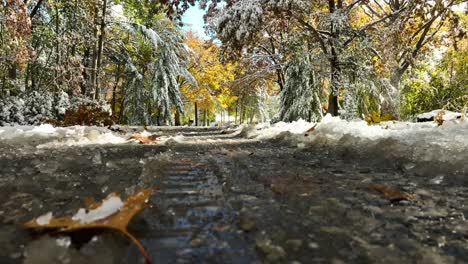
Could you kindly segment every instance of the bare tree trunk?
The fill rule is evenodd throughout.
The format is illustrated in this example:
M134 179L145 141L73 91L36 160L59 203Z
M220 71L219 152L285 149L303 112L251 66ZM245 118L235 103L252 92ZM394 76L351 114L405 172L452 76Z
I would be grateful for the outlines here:
M61 57L60 54L60 42L58 37L60 34L59 30L60 30L59 10L57 3L55 3L55 16L56 14L55 23L55 30L57 35L56 40L56 64L57 68L60 64ZM58 70L55 70L55 82L57 82L59 77L59 73ZM60 85L60 81L59 83L55 83L56 85L55 89L56 88L59 88L56 86Z
M175 126L181 126L181 117L180 112L176 110L174 118L175 120Z
M31 21L37 13L39 9L40 8L43 1L44 0L38 0L36 4L32 10L29 16L30 16Z
M95 73L96 77L95 90L95 98L96 100L100 100L101 91L99 79L102 58L103 44L105 36L105 28L106 24L105 21L107 6L107 0L103 0L102 13L101 21L100 26L100 32L98 40L98 47L96 67Z
M338 116L338 99L339 87L341 80L341 71L338 60L338 53L337 49L332 41L334 40L328 40L329 44L331 48L330 69L330 92L328 104L328 112L333 116ZM333 39L339 39L339 33L335 26L333 21L330 26L330 31ZM329 10L330 14L334 13L336 10L335 0L329 0ZM338 0L338 8L342 8L342 1Z
M195 126L198 126L198 105L196 101L194 104L194 112Z
M234 124L237 124L238 112L238 101L236 101L235 110L235 119L234 122L235 120Z
M207 111L208 110L204 109L204 126L207 126L208 124L207 115Z
M12 64L8 71L8 75L9 79L13 80L13 81L17 79L17 66L15 62L13 65Z
M240 123L243 124L245 120L245 114L246 116L245 109L245 104L244 100L242 100L241 109L241 119Z
M84 81L81 82L81 94L84 96L88 95L87 94L87 88L89 79L89 75L88 73L90 65L89 66L90 53L90 49L88 48L86 48L83 55L82 63L84 67L84 69L82 72L82 76Z
M116 110L116 92L120 78L121 70L121 65L119 64L118 63L117 70L115 78L115 83L113 87L112 94L112 100L111 105L112 113L114 114Z
M118 122L120 124L124 123L123 122L124 115L125 101L125 90L123 89L121 89L121 93L120 108Z
M90 78L90 87L89 91L90 95L93 100L97 98L95 93L96 89L97 77L97 53L98 49L97 44L98 43L94 42L92 44L92 57L91 66L92 70ZM93 33L94 39L98 39L97 19L98 21L98 8L97 4L95 4L94 11L94 21L93 25L94 25L93 29Z

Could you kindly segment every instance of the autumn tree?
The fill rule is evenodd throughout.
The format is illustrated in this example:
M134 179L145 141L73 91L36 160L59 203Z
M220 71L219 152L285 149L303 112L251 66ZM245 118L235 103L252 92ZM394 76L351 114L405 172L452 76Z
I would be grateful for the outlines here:
M392 1L374 2L371 1L362 5L360 12L364 15L363 20L379 20L387 14L400 11L398 15L385 20L381 25L374 25L372 34L369 34L373 40L380 60L385 63L388 68L392 85L399 88L403 74L416 62L422 59L424 54L426 54L435 48L444 45L443 38L447 39L446 36L449 27L452 32L457 31L457 34L463 34L463 30L460 32L459 16L452 10L456 5L467 1L457 0L443 0L431 1L419 0L415 1L401 0L396 0Z
M31 21L26 8L24 1L14 0L0 2L0 41L1 45L0 56L1 59L0 66L1 90L0 97L8 95L11 89L15 92L19 88L17 83L18 71L24 72L28 60L31 54L29 43L31 36Z
M218 46L209 41L204 41L189 31L186 35L186 41L191 53L189 65L189 69L196 81L196 85L186 84L182 85L182 90L186 99L193 105L195 124L198 125L198 114L199 110L203 111L205 126L207 123L207 116L211 113L215 113L217 109L222 110L227 108L238 99L231 93L229 82L234 79L234 70L235 64L229 63L221 63L220 58L220 50Z

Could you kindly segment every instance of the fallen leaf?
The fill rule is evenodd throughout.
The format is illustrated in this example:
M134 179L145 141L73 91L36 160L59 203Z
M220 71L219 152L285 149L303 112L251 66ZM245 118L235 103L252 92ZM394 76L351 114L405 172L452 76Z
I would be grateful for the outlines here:
M314 126L307 130L305 135L304 136L306 137L310 135L308 134L314 132L316 127L317 127L318 123L317 122Z
M25 228L36 229L52 229L61 232L73 232L82 230L97 229L110 229L120 232L130 239L138 248L142 255L145 259L145 263L151 263L148 255L142 245L133 235L128 232L127 227L132 218L140 211L146 207L146 201L153 193L153 188L146 188L129 195L123 202L116 193L109 194L108 197L101 202L97 202L93 199L89 198L85 201L87 209L82 208L73 216L69 216L53 218L51 213L32 220L24 224Z
M444 121L444 117L445 113L444 111L440 111L435 115L434 120L434 122L439 126L443 125Z
M413 199L413 196L405 192L403 192L393 187L388 186L384 185L375 184L370 186L370 189L376 192L382 196L387 199L392 203L393 203L405 200L408 201Z
M127 140L135 140L139 141L140 144L148 144L152 143L160 137L162 136L155 134L152 135L147 136L143 135L136 135L132 136Z

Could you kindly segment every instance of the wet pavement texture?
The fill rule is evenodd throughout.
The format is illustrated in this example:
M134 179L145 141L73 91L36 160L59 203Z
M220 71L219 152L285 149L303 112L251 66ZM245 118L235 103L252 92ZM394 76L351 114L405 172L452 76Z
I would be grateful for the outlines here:
M139 213L129 225L129 231L140 240L154 263L432 263L468 263L468 188L465 181L452 180L448 177L435 177L408 173L394 162L378 163L363 159L354 159L334 147L313 145L301 148L280 140L262 141L244 139L221 129L186 128L155 132L173 135L184 134L185 141L168 141L164 144L142 145L134 144L88 146L39 149L34 146L16 146L0 142L0 263L143 263L143 259L135 246L119 234L104 230L69 235L23 230L22 223L51 211L57 216L72 215L82 206L84 197L105 198L110 192L119 192L125 196L141 188L156 187L156 191L150 200L150 207ZM409 199L392 199L388 193L379 192L374 186L384 186L408 195Z

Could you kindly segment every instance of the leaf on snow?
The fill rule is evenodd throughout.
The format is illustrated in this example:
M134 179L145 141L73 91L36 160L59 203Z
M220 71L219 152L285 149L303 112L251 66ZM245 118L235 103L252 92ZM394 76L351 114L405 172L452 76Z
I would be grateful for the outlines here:
M444 111L440 111L435 115L434 120L434 122L439 126L443 125L444 121L444 117L445 113Z
M128 232L127 227L132 218L140 211L147 207L146 202L149 197L153 194L153 188L146 188L129 195L123 202L120 198L118 194L114 193L110 194L101 202L97 202L93 199L87 199L85 202L87 209L82 208L73 216L69 216L54 218L50 212L44 215L30 221L24 224L25 228L35 229L39 228L44 229L53 229L62 232L71 232L90 229L111 229L122 233L130 239L138 248L145 259L145 263L150 263L149 257L141 244L133 235Z
M304 135L305 137L309 136L310 133L314 132L318 124L317 122L314 126L307 130L305 134Z
M139 141L140 144L148 144L152 143L160 137L162 136L155 134L152 135L147 135L149 136L143 135L135 135L130 137L129 140L131 140L131 139Z

